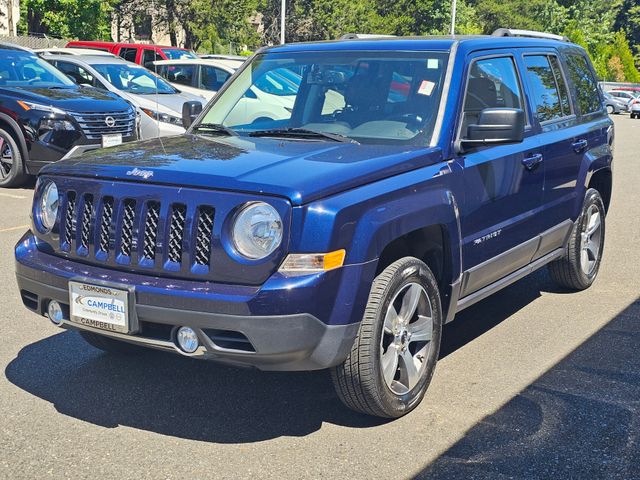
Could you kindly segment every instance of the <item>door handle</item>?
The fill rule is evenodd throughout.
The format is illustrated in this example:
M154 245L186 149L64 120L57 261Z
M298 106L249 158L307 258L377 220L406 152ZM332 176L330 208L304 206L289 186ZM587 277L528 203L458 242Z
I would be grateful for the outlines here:
M542 162L544 158L542 154L538 153L522 159L522 163L524 166L528 171L532 171L538 167Z
M572 143L572 146L575 153L580 153L586 149L588 145L588 141L585 139L580 139Z

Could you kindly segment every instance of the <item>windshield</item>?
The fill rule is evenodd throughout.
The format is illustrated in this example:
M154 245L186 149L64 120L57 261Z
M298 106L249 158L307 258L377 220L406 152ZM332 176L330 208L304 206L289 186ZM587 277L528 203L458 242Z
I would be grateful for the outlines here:
M181 59L195 59L199 57L193 52L189 50L185 50L173 48L173 49L168 48L164 48L162 51L168 59L174 60Z
M297 132L301 138L309 140L309 131L342 136L363 143L405 143L425 145L430 141L442 90L443 80L448 56L448 52L352 52L330 51L332 52L266 53L256 57L208 108L202 119L203 124L224 126L241 135L262 136L278 136L278 132L286 132L289 139Z
M0 50L0 86L18 87L25 88L68 88L75 87L75 84L61 72L47 62L37 56L25 51L13 50Z
M143 95L156 94L156 88L158 94L172 94L177 93L176 89L163 79L144 68L125 64L115 63L111 64L91 65L97 71L115 87L119 90L130 93Z

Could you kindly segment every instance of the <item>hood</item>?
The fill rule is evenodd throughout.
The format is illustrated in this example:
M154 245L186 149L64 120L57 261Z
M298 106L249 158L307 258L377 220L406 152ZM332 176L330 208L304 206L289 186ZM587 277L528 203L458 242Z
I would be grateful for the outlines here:
M180 136L160 138L126 144L103 150L97 150L47 166L41 172L52 175L66 175L218 189L274 195L288 198L295 206L384 178L439 162L443 157L438 147L422 147L379 145L361 145L345 143L306 141L287 141L264 138L222 137L203 137L185 134Z
M184 92L174 94L143 95L127 93L132 102L141 108L150 109L155 111L159 111L181 117L182 115L182 108L185 102L190 101L198 101L204 105L208 102L204 97Z
M91 87L81 87L59 88L52 89L48 88L4 87L0 87L0 93L16 97L21 100L58 108L65 111L86 112L97 112L127 110L128 105L123 99L113 93Z

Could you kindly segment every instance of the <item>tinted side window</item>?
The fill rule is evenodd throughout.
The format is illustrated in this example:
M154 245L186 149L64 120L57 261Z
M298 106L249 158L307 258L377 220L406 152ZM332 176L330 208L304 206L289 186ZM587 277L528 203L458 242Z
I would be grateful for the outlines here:
M166 78L171 82L176 83L187 86L192 86L194 76L196 71L197 65L172 65L167 69Z
M586 58L582 54L570 53L566 55L569 76L576 89L576 95L579 108L583 115L595 112L602 108L600 96L596 80Z
M466 137L468 125L473 124L477 121L481 111L486 108L513 108L522 109L522 94L514 61L511 57L495 57L477 60L470 68L464 105L462 128L462 137Z
M133 62L135 63L137 50L136 48L121 48L119 52L119 56L128 61Z
M64 73L69 76L73 78L76 83L80 85L96 85L96 82L93 76L83 68L79 66L74 64L61 61L56 62L56 67Z
M560 63L557 57L552 55L548 57L553 71L557 87L558 87L559 96L563 114L565 116L572 115L571 106L567 85L561 69Z
M231 75L231 74L221 69L215 67L202 65L200 69L200 77L199 88L214 91L219 90Z
M549 62L549 58L544 55L525 56L525 63L527 70L527 78L532 90L532 101L540 122L548 121L563 117L560 95L556 82L556 78Z

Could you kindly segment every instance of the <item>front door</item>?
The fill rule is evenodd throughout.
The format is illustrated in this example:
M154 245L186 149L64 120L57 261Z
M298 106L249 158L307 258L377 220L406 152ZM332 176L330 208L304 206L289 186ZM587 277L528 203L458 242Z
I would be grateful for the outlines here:
M524 140L520 143L506 145L472 148L459 155L458 160L464 169L465 198L461 207L461 225L463 237L463 267L465 271L462 288L462 296L470 294L528 264L536 250L540 229L534 218L542 203L544 176L544 166L541 148L534 130L528 121ZM524 110L528 118L530 118L516 61L512 54L473 57L468 66L467 83L458 138L465 138L468 125L475 123L481 111L486 108L516 108Z

